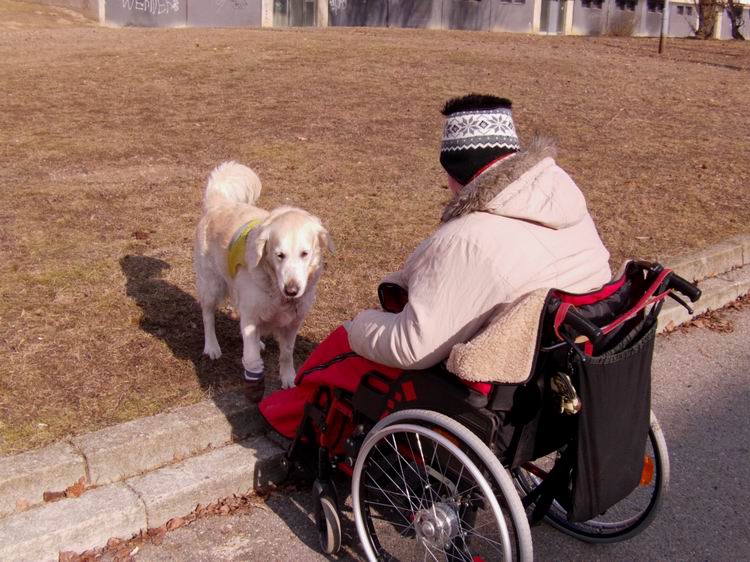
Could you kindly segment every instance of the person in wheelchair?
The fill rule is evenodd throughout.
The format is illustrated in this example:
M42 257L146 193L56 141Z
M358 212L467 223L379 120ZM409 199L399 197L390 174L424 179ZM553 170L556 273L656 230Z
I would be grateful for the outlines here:
M585 292L610 281L609 255L598 234L581 191L567 173L555 163L555 144L546 137L536 136L523 148L516 133L510 100L490 95L470 94L447 101L442 110L445 117L440 156L453 197L444 209L438 229L417 247L400 270L387 276L378 289L385 310L365 310L336 330L320 343L300 368L294 383L303 387L275 393L260 403L260 410L267 420L289 438L293 435L305 403L317 390L317 380L324 375L326 384L349 390L355 389L364 374L372 369L393 377L405 369L414 370L432 367L447 358L454 345L470 340L492 318L502 314L516 299L537 289L553 287L572 292Z
M446 358L454 344L469 340L501 307L540 287L554 287L573 292L585 292L610 281L609 254L600 239L582 193L568 174L555 163L555 144L549 139L538 135L522 148L513 120L510 100L493 96L472 94L447 101L441 113L446 117L439 159L447 174L448 185L454 195L443 211L440 227L411 254L401 270L386 276L383 290L401 293L401 311L366 310L360 313L346 326L351 350L366 358L387 366L414 369L429 367Z
M352 509L358 536L368 560L444 559L449 561L534 560L529 524L544 520L581 541L608 543L628 539L651 524L669 484L669 462L664 438L650 406L651 365L658 313L667 296L690 308L673 290L696 302L701 290L659 264L629 260L612 281L607 254L579 189L554 160L554 144L539 135L521 148L508 99L474 94L447 101L440 160L454 196L444 209L439 229L417 247L400 270L387 276L378 289L382 310L366 310L330 334L309 356L296 375L296 387L268 395L258 407L273 429L292 440L280 464L285 471L312 477L315 519L323 552L333 554L341 547L340 505L332 478L343 473L351 478Z

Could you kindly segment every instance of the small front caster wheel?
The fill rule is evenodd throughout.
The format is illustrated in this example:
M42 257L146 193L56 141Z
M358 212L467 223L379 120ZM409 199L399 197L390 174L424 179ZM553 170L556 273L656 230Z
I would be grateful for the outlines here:
M317 527L322 551L326 554L334 554L338 552L341 546L342 535L340 518L337 497L334 486L329 482L316 479L314 483L312 492L315 512L315 519Z

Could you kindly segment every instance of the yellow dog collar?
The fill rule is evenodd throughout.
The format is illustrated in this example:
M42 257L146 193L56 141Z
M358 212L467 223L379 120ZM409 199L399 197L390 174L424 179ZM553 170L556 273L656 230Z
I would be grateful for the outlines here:
M234 235L230 242L228 250L228 258L229 274L231 278L234 278L240 268L246 265L245 258L246 251L247 237L250 231L263 222L259 219L255 219L250 221L241 227Z

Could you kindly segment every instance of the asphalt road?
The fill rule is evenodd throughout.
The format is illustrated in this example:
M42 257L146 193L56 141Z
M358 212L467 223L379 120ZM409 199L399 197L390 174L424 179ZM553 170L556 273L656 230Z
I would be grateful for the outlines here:
M746 508L750 503L750 358L750 309L723 313L735 329L729 334L701 328L658 337L653 376L653 408L661 423L670 450L671 480L669 494L655 522L640 535L626 542L612 545L589 545L576 541L545 525L532 528L536 560L639 560L704 560L719 561L750 560L750 527ZM271 495L263 509L224 517L207 517L167 534L160 545L148 544L141 546L135 557L137 561L221 561L258 560L267 561L362 560L350 512L345 515L344 551L334 559L319 554L308 492L301 492Z

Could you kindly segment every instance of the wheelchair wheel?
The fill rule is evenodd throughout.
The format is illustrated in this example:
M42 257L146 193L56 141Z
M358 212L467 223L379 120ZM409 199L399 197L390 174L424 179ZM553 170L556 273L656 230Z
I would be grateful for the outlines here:
M342 538L342 534L340 517L336 492L334 486L329 482L324 482L316 480L313 487L314 514L320 542L321 550L326 554L333 554L337 553L341 546Z
M557 502L553 502L544 519L558 530L582 541L593 543L611 543L623 541L633 537L645 529L655 517L667 491L669 483L669 463L667 447L662 432L655 415L651 412L650 428L646 444L643 473L640 485L628 496L594 519L583 522L568 522L566 510ZM557 452L515 469L514 476L523 497L541 483L540 474L546 473L554 463Z
M406 410L386 417L372 429L359 451L352 479L353 510L359 538L369 561L414 560L435 560L450 562L485 562L501 560L533 560L530 532L524 509L509 475L499 461L476 435L455 420L435 412L420 410Z

